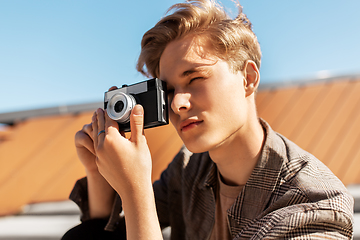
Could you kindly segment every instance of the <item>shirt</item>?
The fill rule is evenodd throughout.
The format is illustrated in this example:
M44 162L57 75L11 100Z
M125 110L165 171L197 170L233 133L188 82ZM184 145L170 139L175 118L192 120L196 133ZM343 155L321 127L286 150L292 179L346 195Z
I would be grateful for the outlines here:
M236 186L232 186L228 185L223 182L219 172L218 173L218 188L216 198L215 221L210 240L226 240L231 239L231 235L229 225L228 215L227 211L228 211L235 201L240 192L244 185Z
M250 177L228 212L228 217L232 239L303 239L316 238L339 239L351 239L353 231L353 199L339 179L321 162L312 155L303 150L283 136L273 131L265 121L259 120L266 131L266 137L260 157ZM209 238L214 224L215 214L215 192L217 188L217 171L215 163L211 161L208 153L191 153L184 146L161 175L160 179L153 184L157 211L161 227L171 226L171 240L193 239L200 240ZM89 218L86 178L77 182L70 196L81 208L83 221ZM118 215L121 211L121 199L117 196L114 202L113 210L105 229L110 230L116 227L124 228L124 219Z

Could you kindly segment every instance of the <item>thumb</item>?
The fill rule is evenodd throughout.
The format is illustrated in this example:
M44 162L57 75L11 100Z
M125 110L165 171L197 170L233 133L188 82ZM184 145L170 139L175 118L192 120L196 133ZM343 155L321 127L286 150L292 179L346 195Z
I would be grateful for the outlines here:
M133 142L138 142L136 141L140 140L143 135L144 114L144 111L142 106L138 104L133 108L133 109L131 113L130 120L131 136L130 140Z

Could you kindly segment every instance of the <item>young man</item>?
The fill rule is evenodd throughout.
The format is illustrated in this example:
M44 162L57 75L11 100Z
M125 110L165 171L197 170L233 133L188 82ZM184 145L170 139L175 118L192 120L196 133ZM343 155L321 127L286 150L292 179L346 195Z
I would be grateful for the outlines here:
M79 181L72 193L71 198L78 203L83 213L81 225L69 231L63 239L80 239L99 234L99 239L115 239L124 233L124 221L128 239L161 239L161 227L171 226L171 239L309 239L314 238L347 239L352 237L352 214L353 200L341 182L317 159L271 129L267 123L256 116L255 95L260 79L259 71L261 55L259 44L251 28L251 23L241 11L236 19L230 19L213 1L199 0L176 5L170 10L174 12L165 17L144 35L138 65L139 71L167 82L169 94L170 114L171 121L185 145L180 151L158 181L151 185L151 158L143 132L143 111L141 106L136 106L131 113L131 139L125 139L118 130L117 123L113 121L100 109L95 112L91 123L77 133L75 140L79 157L86 169L87 178ZM118 216L122 209L126 218Z

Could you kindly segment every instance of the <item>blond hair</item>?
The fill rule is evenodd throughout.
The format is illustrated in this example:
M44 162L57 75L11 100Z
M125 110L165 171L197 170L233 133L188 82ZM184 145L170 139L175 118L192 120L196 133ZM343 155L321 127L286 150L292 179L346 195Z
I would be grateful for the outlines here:
M253 32L251 23L243 12L240 4L238 4L239 8L239 14L235 19L231 19L223 9L212 0L192 0L184 3L176 4L169 8L168 12L173 12L163 18L152 28L144 34L141 44L141 51L137 65L137 70L148 77L159 77L159 64L161 55L169 42L186 37L191 34L205 38L209 47L208 49L217 57L228 62L230 69L235 72L242 71L245 61L250 60L254 61L259 69L260 68L261 58L261 50L256 36Z

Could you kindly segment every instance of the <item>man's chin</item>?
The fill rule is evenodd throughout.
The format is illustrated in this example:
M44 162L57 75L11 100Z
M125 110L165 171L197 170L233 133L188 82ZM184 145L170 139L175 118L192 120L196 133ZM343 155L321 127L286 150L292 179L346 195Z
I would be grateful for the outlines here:
M186 147L190 152L195 153L200 153L207 152L209 149L210 148L196 140L190 141L184 141L183 139L183 142Z

